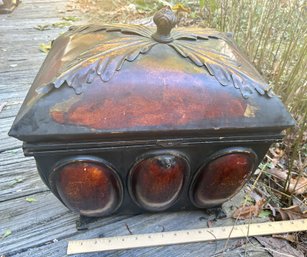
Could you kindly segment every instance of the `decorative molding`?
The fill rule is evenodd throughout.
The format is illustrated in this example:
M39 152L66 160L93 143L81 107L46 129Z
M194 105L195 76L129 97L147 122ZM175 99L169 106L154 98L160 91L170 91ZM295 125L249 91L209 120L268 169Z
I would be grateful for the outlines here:
M138 25L106 25L102 26L92 25L86 26L72 27L66 36L94 33L111 33L120 32L121 36L117 36L109 41L97 42L94 47L82 53L75 59L61 69L60 73L51 84L39 88L38 92L43 94L47 93L54 88L59 88L66 82L68 86L74 88L76 94L82 93L86 86L92 82L96 76L99 76L103 82L107 82L112 78L116 71L119 71L126 61L131 62L135 60L141 55L146 55L156 44L163 44L167 47L171 47L182 57L188 59L198 67L202 67L223 86L227 86L232 85L234 88L239 89L243 97L248 98L255 90L261 95L271 96L270 92L270 88L259 76L253 77L240 67L244 65L248 65L251 73L256 72L250 64L241 64L224 54L207 47L199 42L205 40L221 40L225 41L232 46L237 55L242 56L227 35L210 29L192 28L177 28L171 31L171 41L163 42L155 40L154 28Z

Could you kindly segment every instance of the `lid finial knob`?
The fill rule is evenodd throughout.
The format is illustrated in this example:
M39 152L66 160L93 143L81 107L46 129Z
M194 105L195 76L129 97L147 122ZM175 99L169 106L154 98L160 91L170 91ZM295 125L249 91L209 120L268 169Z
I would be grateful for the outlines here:
M172 28L174 28L177 22L177 20L176 16L172 10L169 7L165 7L161 9L154 15L153 20L154 22L157 26L157 30L152 36L153 39L161 43L168 43L173 41L173 38L172 38L170 33Z

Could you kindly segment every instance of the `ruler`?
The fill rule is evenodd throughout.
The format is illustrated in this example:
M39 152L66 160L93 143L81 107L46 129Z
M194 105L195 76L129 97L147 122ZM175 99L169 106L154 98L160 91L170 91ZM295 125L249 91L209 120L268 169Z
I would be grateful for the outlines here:
M70 241L68 243L67 255L73 254L96 252L137 248L145 247L162 246L176 244L191 243L226 239L231 238L240 238L250 236L267 235L291 232L307 231L307 219L301 219L299 220L283 221L262 223L228 226L209 228L204 228L178 231L154 233L134 235L120 236L113 237Z

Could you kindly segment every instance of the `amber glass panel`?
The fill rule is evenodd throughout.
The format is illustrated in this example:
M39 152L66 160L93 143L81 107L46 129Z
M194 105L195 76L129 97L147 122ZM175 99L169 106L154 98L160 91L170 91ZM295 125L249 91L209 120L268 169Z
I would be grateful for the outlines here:
M137 163L131 170L129 180L130 191L133 197L139 205L146 209L155 211L164 210L171 206L177 198L182 189L185 178L188 174L189 168L187 161L180 157L168 154L163 154L161 155L145 159Z
M79 211L81 215L90 216L101 216L110 214L117 208L121 201L122 195L122 190L120 180L112 169L103 164L87 161L80 161L74 162L65 165L56 170L56 189L62 200L70 209Z
M200 170L197 174L192 187L192 201L199 207L208 207L216 205L219 205L227 200L240 190L254 169L255 158L251 155L246 153L231 153L215 159L210 162Z

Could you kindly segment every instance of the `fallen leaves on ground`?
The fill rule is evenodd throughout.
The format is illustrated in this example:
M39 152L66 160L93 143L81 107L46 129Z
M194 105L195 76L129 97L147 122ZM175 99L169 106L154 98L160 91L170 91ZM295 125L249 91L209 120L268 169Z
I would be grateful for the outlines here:
M272 235L273 238L277 238L286 240L293 243L297 243L298 242L297 233L287 233L283 234L278 234Z
M276 209L279 213L281 217L281 220L291 220L302 219L307 218L307 211L303 212L302 211L299 206L295 205L287 208L280 208Z
M290 178L289 182L288 191L288 192L296 194L296 195L301 194L307 193L307 178L305 177L298 177L296 178ZM274 168L267 171L268 173L281 180L284 182L287 181L288 176L288 172L287 170L283 171L279 169Z
M233 213L232 217L238 219L249 219L253 217L257 217L261 212L266 201L265 199L262 199L258 201L253 205L249 205L245 206L244 205L240 207Z
M300 257L304 257L304 255L301 251L297 250L294 248L285 240L277 238L267 237L266 237L259 236L255 237L265 248L273 257L290 256Z

